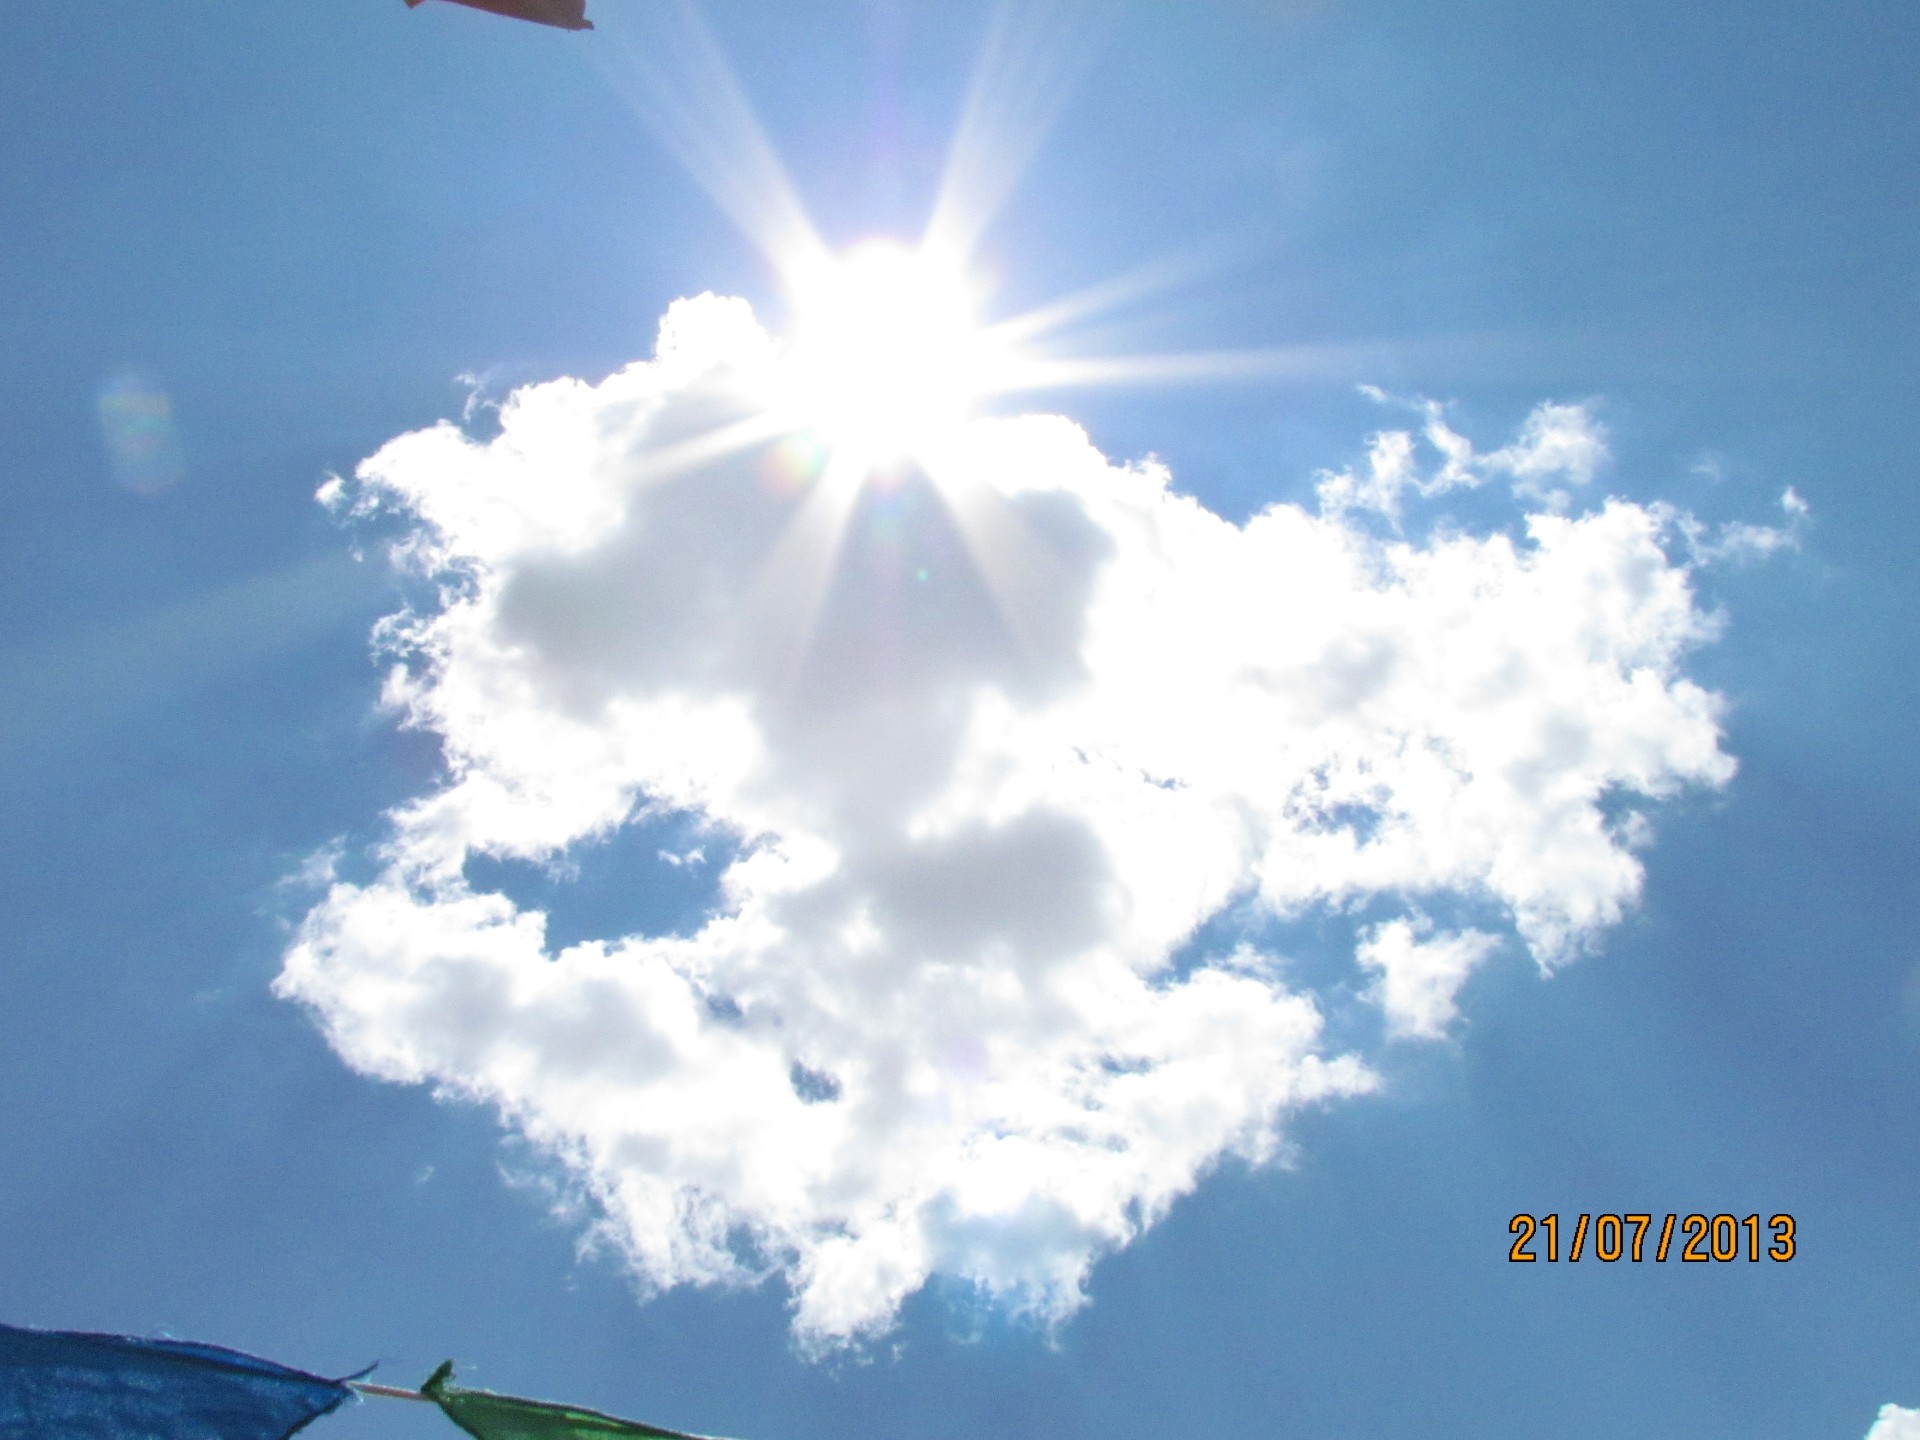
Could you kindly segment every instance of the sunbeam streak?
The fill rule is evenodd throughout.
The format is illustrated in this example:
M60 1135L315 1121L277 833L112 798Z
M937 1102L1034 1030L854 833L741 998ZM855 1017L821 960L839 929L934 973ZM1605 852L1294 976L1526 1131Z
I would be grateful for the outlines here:
M957 254L970 255L1013 192L1091 56L1089 7L1080 0L1052 0L1020 7L1002 2L991 20L956 131L928 228L929 243Z
M761 666L775 678L774 692L790 700L798 683L843 550L849 523L859 502L868 475L860 461L847 453L831 455L762 566L744 614L750 618L750 643L758 649Z
M1017 345L1060 330L1079 321L1116 310L1126 304L1187 283L1218 262L1214 258L1195 253L1152 262L1045 303L1021 315L995 323L994 332L1002 344Z
M1242 379L1288 379L1323 378L1342 371L1353 350L1349 346L1297 345L1240 349L1152 354L1017 359L1003 369L996 393L1005 394L1106 386L1187 384Z
M646 453L637 464L635 474L639 483L654 484L778 438L786 429L779 416L769 411L760 411L734 421L696 434L674 444L656 448Z
M795 189L726 58L691 0L658 0L636 9L640 27L598 62L613 88L623 95L659 141L777 271L815 263L827 252Z
M1023 661L1038 667L1049 649L1049 608L1045 602L1059 560L1040 542L1004 492L980 479L993 470L993 458L974 446L950 448L930 461L925 469L1005 629L1018 648Z

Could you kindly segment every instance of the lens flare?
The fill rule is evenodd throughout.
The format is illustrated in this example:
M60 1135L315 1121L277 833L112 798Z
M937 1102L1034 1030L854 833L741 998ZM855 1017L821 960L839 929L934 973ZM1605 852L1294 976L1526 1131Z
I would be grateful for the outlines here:
M184 466L170 395L153 378L139 371L129 370L114 374L101 383L95 398L101 436L116 483L135 494L156 495L171 488L183 478Z

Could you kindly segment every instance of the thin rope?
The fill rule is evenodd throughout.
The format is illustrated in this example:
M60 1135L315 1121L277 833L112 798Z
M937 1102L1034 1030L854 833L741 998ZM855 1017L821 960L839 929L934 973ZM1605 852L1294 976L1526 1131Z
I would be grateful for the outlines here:
M350 1385L356 1392L390 1398L418 1401L431 1401L430 1397L418 1391L398 1388L364 1382L350 1381Z

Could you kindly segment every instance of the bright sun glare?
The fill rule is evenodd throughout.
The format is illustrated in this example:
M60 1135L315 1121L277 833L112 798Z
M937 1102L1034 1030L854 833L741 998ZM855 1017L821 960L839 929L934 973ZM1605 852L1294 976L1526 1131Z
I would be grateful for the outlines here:
M838 451L872 464L903 458L924 459L970 417L981 397L995 386L996 348L977 320L973 293L960 264L927 247L912 249L891 241L870 241L838 256L823 256L794 283L795 334L788 356L789 402L800 421Z

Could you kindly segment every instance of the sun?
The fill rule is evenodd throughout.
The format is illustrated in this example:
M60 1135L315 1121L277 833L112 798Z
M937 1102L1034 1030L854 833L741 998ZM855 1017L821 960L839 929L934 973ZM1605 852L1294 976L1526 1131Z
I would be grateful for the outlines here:
M1342 373L1351 356L1310 346L1133 354L1089 351L1081 327L1197 275L1203 256L1156 262L988 322L973 265L1089 47L1066 28L1067 6L1000 6L918 241L870 240L838 254L826 243L722 52L691 4L645 7L661 18L655 46L636 67L635 109L766 261L788 304L778 335L757 329L753 362L738 374L748 411L665 446L647 462L648 474L663 476L768 446L766 478L793 499L792 513L761 565L751 609L773 640L791 688L865 499L918 473L930 486L1016 638L1037 634L1022 613L1046 558L1002 472L978 460L989 404L1012 420L1016 398L1083 388Z
M816 434L837 453L868 465L931 457L973 417L982 398L994 389L1004 358L978 319L975 293L962 264L934 249L875 239L838 255L823 255L793 278L794 328L783 366L783 399L796 424Z

